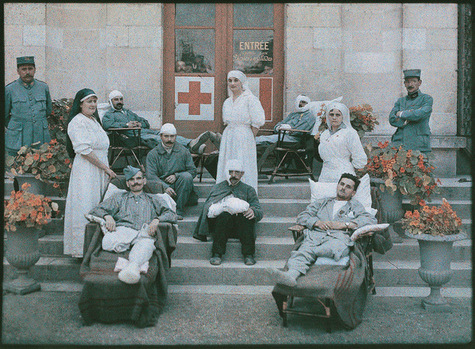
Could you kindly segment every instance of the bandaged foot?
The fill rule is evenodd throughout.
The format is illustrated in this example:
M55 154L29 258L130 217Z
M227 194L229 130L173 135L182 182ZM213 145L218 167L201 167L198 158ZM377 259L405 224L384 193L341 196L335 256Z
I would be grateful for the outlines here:
M266 270L270 276L271 278L275 283L291 287L293 287L297 285L297 281L296 280L299 275L300 277L300 272L299 272L295 270L291 270L284 272L275 268L266 268Z
M189 144L188 144L191 151L191 152L196 153L199 151L200 146L204 144L210 137L210 131L205 131L196 138L190 141Z
M140 278L140 272L138 264L134 262L129 262L127 266L119 272L118 276L119 280L125 283L130 284L135 284L139 282Z

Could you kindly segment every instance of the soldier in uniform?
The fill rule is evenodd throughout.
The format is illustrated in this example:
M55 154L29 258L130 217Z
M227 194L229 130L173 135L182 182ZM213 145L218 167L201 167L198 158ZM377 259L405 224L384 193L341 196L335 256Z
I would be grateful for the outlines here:
M5 148L8 154L15 155L22 146L27 146L40 141L40 145L51 141L48 125L47 116L52 112L52 103L48 86L45 82L34 79L36 69L33 55L23 57L17 57L17 70L19 79L9 84L5 87Z
M389 121L392 126L397 127L396 131L393 135L391 144L397 147L401 145L407 150L412 149L426 153L431 152L429 119L432 112L433 98L429 95L422 93L419 89L422 82L420 69L413 69L409 70L404 70L404 84L409 95L398 99L390 113Z

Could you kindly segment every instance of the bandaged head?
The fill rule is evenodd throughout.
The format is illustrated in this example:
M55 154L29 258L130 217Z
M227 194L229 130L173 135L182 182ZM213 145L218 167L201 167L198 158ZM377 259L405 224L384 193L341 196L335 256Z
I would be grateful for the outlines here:
M227 161L226 166L226 177L227 181L231 186L230 177L231 177L229 173L231 171L235 171L244 172L244 168L242 163L241 161L236 159L232 159L232 160Z
M347 128L352 129L352 128L350 120L350 114L349 110L345 104L338 102L330 102L326 107L326 114L325 112L327 125L329 130L331 130L331 125L329 116L329 112L334 109L335 109L339 110L342 114L343 118L342 123Z
M297 96L295 103L296 110L299 112L303 112L308 110L310 106L309 104L310 102L311 101L309 97L302 95L298 95L300 96ZM301 107L299 105L301 101L304 101L308 103L305 106Z
M176 135L177 133L176 129L174 125L170 123L166 123L164 124L163 124L160 130L160 134Z
M123 171L126 181L130 180L132 178L140 171L142 171L138 168L133 167L129 165L128 165Z
M115 109L112 103L112 99L118 97L124 97L122 93L121 92L117 90L114 90L110 92L109 97L109 103L112 108Z

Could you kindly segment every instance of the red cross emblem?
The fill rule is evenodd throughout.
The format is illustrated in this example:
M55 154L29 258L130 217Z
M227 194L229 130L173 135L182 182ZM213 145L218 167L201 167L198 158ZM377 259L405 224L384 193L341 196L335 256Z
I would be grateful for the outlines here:
M189 104L189 115L201 115L200 106L202 104L211 104L211 93L201 93L201 81L189 81L189 92L178 92L178 103L182 103Z

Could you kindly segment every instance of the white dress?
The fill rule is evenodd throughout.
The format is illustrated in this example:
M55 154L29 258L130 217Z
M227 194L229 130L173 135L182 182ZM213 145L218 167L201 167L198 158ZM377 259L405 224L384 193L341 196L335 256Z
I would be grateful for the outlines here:
M257 168L257 158L255 137L252 132L251 125L258 128L265 124L265 114L259 99L246 89L234 102L231 97L226 99L223 105L223 121L226 126L221 141L219 152L217 171L216 184L227 179L226 168L226 164L228 160L236 159L241 161L245 172L241 180L255 189L257 194L258 177Z
M319 182L328 182L337 183L343 173L349 173L355 175L355 168L363 168L367 163L367 157L357 133L354 129L341 128L332 134L328 129L321 133L320 144L318 150L323 162L321 173L318 179ZM370 178L367 173L360 180L360 185L357 190L364 198L363 206L366 202L371 207Z
M106 133L98 122L87 117L80 113L75 116L68 126L68 134L71 140L74 150L76 154L73 163L70 178L66 203L65 213L64 236L64 253L76 257L83 257L84 234L87 221L84 215L99 203L102 195L106 189L107 179L106 173L101 169L91 163L84 157L81 154L87 155L93 151L101 162L108 164L108 157L109 139Z

